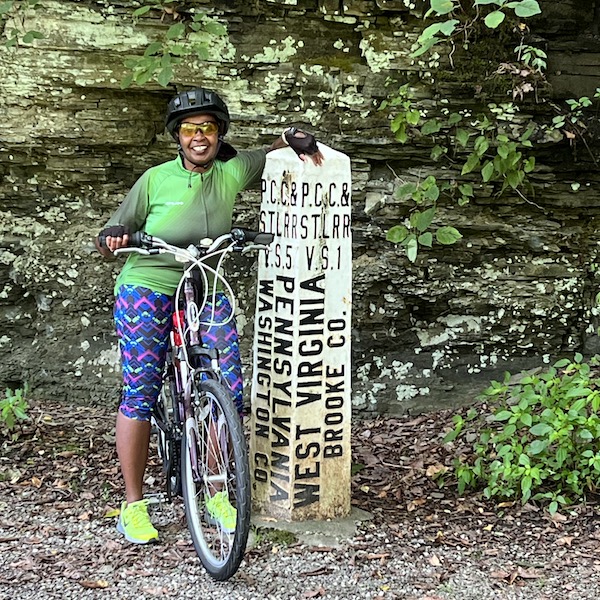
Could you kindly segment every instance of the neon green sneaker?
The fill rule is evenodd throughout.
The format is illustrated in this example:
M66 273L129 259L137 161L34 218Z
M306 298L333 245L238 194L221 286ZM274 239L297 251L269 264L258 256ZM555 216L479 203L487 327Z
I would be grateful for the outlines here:
M124 535L126 539L130 542L138 544L145 544L154 540L158 540L158 532L151 523L148 513L147 507L149 502L146 498L129 504L125 502L122 503L119 520L117 526L117 530Z
M206 497L205 505L208 513L214 522L220 526L222 530L228 533L232 533L235 531L237 515L237 510L231 504L226 491L216 492L213 497Z

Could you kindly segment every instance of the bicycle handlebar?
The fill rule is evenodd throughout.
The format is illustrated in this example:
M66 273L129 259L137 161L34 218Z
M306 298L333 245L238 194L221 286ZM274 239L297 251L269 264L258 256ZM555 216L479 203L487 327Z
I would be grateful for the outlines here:
M243 228L233 228L230 234L233 240L239 243L252 243L260 245L268 245L274 240L274 233L254 231Z
M255 231L243 228L234 228L227 234L220 236L214 240L208 238L201 241L199 245L195 245L188 247L187 251L196 249L201 257L214 252L226 242L233 242L232 250L236 251L240 251L244 250L244 244L250 244L256 246L267 246L273 241L274 237L273 233ZM115 250L115 254L133 252L137 251L144 254L153 254L167 251L173 252L177 250L186 250L174 246L157 237L149 235L143 231L137 231L129 234L128 239L128 246Z

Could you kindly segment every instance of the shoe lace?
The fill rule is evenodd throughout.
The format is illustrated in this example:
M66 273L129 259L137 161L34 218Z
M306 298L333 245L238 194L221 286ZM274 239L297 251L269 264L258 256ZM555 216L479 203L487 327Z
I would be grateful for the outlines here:
M148 500L143 500L127 507L127 514L129 521L134 528L140 528L148 526L149 522L149 517L147 508L148 504Z

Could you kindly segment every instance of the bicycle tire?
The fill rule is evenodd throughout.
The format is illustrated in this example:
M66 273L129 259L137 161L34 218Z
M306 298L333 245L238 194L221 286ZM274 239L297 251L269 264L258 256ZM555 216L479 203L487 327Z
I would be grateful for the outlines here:
M188 418L185 425L181 449L182 490L188 527L196 551L204 567L211 577L219 581L225 581L235 574L244 556L250 525L251 497L247 446L241 421L228 389L216 381L207 380L194 382L192 398L193 418ZM235 507L237 512L234 532L228 532L208 514L205 505L206 501L219 485L227 491L230 503ZM218 437L218 448L211 453L207 447Z

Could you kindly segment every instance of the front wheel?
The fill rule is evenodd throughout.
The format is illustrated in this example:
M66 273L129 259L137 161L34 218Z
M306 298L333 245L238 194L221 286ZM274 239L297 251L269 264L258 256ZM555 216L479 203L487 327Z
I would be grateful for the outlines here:
M244 555L250 524L250 486L247 447L241 421L228 389L216 381L195 381L192 397L193 417L187 418L182 443L182 486L187 522L197 554L209 574L215 579L221 581L229 579L237 570Z

